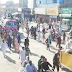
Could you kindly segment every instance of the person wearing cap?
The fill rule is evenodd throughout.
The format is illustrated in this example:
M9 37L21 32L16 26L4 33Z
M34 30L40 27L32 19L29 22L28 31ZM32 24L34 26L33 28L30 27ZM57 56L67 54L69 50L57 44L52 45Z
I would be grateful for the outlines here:
M38 71L40 72L41 68L42 68L41 64L43 61L45 57L43 56L42 55L38 61Z
M37 72L37 68L35 66L32 62L33 61L28 61L30 62L26 65L25 70L27 72Z

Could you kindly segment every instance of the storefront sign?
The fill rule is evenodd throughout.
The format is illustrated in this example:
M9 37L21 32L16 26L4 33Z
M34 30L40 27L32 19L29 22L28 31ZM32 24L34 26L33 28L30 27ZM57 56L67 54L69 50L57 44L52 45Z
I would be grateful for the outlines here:
M59 13L58 8L48 8L47 11L47 15L51 15L58 16Z
M35 14L39 14L46 15L46 8L35 8Z
M61 11L62 14L71 14L71 8L62 8Z

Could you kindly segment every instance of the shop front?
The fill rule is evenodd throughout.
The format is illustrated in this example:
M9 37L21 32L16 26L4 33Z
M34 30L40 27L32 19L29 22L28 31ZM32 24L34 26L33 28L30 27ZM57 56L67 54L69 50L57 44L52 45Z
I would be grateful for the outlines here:
M55 21L59 20L58 14L59 16L59 12L58 8L47 8L46 11L46 13L49 17L51 22L54 22L52 21L57 22Z
M61 8L61 11L59 15L61 18L61 22L62 20L61 25L61 26L65 28L67 27L67 29L70 29L72 26L72 9L70 8Z
M49 17L50 16L46 15L46 8L35 8L35 16L36 22L40 23L38 22L42 23L45 22L49 22Z

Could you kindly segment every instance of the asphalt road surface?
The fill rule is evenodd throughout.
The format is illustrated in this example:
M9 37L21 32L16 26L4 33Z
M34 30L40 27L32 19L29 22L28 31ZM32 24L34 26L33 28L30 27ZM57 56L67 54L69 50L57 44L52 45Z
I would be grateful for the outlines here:
M23 71L23 68L20 63L19 54L15 53L14 49L13 51L13 48L11 52L7 47L7 51L6 56L7 54L6 58L4 58L2 52L0 48L0 72L21 72L22 69ZM48 62L50 62L52 65L52 62L54 54L55 53L58 51L51 49L51 51L46 50L46 45L43 44L30 38L30 44L29 49L30 47L31 53L30 58L37 68L37 64L39 59L41 55L43 55L47 58ZM24 38L26 37L26 33L24 32L20 29L21 36L22 40L21 38L21 43L20 50L22 45L23 46L24 46L23 42L24 44ZM67 71L62 71L60 68L60 72L69 72Z

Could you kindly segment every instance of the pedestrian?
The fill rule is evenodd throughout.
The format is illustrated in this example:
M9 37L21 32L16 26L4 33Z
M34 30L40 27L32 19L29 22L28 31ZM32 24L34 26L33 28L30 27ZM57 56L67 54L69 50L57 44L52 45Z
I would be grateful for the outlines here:
M7 32L4 34L4 39L6 42L9 35Z
M42 55L38 61L38 72L41 72L42 70L42 65L41 65L45 57Z
M17 34L18 43L20 44L20 38L21 40L20 34Z
M29 61L29 62L26 66L25 68L26 72L37 72L37 68L35 66L32 62L33 61Z
M9 37L7 39L8 46L11 51L11 47L12 39L9 34Z
M26 58L26 52L24 47L22 47L22 50L20 52L20 57L18 58L21 58L21 64L23 64Z
M26 56L26 59L23 64L23 67L27 67L26 66L29 62L30 61L30 57L28 56Z
M31 32L31 37L33 37L34 27L32 26L30 30Z
M59 49L61 46L61 38L58 34L57 36L57 43L56 48L59 44Z
M36 39L36 28L34 28L34 33L33 31L34 39L35 41Z
M19 53L19 45L17 37L15 37L14 42L14 47L15 51Z
M22 18L21 25L23 32L24 30L24 20Z
M12 30L11 31L10 29L9 34L12 39Z
M5 53L6 53L7 45L5 41L3 39L2 45L1 43L1 47L4 57L6 56Z
M48 67L52 67L52 65L48 62L46 58L44 58L44 60L42 64L42 68L44 72L48 71L49 70L51 69Z
M29 47L29 40L27 36L26 41L26 43Z
M29 28L27 28L27 35L29 38Z
M63 36L63 43L65 43L66 33L64 31Z
M45 39L45 29L44 27L42 31L43 33L43 43Z
M47 49L48 50L50 50L51 39L50 36L46 39Z
M53 60L53 66L54 70L56 66L57 68L57 72L59 72L59 67L60 63L59 58L60 60L60 50L57 51L59 52L55 54Z

